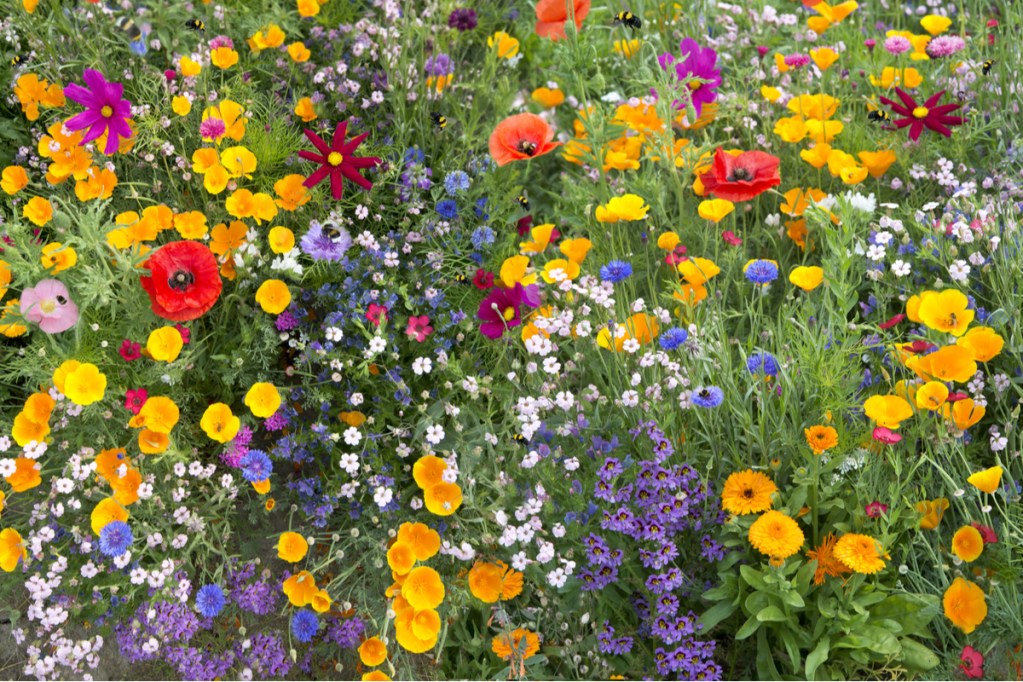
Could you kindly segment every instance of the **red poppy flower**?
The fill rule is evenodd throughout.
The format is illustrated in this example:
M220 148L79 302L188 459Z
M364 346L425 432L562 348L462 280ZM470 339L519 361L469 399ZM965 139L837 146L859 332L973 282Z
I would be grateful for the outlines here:
M341 200L343 192L343 177L368 190L372 188L372 183L361 175L360 170L378 165L381 160L377 157L358 157L353 155L355 150L370 133L363 133L345 142L347 119L337 124L332 141L329 145L313 131L308 129L303 132L320 154L301 149L298 154L301 158L318 163L321 167L312 173L302 184L311 189L329 176L332 196L336 200Z
M711 170L701 175L701 181L706 191L717 198L735 202L749 201L770 188L780 185L779 158L761 151L748 151L735 156L729 154L719 147L716 152Z
M507 117L497 125L489 138L489 150L492 157L499 167L517 160L526 159L543 155L558 147L562 143L553 143L554 131L540 116L530 113L523 113Z
M914 141L918 140L924 128L928 128L946 137L952 136L950 126L961 125L967 119L947 114L960 108L962 104L954 103L937 105L946 91L941 91L927 99L923 104L918 104L908 93L897 87L896 92L902 104L885 97L881 97L880 101L891 108L893 112L903 117L892 120L896 130L910 126L910 139Z
M179 322L197 319L213 307L223 289L216 258L207 246L195 241L178 241L166 244L153 252L143 266L149 269L151 274L140 278L140 283L150 297L152 309L155 314L166 319Z
M537 23L535 28L537 35L555 40L566 38L565 25L568 20L565 0L540 0L536 6ZM591 0L574 0L574 20L578 31L591 8Z

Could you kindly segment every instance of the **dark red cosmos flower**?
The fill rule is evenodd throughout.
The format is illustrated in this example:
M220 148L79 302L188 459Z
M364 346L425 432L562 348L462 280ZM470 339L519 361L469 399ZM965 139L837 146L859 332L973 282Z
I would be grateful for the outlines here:
M937 347L933 344L923 340L916 340L903 347L903 350L908 353L917 354L926 352Z
M983 678L984 673L983 669L984 657L982 653L967 644L961 654L961 659L960 670L970 679L979 679Z
M520 237L525 237L529 232L532 226L533 219L531 214L523 217L518 220L516 225L519 238Z
M301 158L320 164L320 168L313 172L303 183L305 187L312 188L329 176L332 196L336 200L341 200L343 192L343 177L368 190L372 188L372 183L361 175L360 170L378 165L382 160L377 157L358 157L353 155L356 149L368 135L368 131L345 142L347 123L346 119L337 124L332 141L329 145L312 130L307 129L303 132L320 154L305 150L297 152Z
M911 96L900 88L896 88L896 93L901 101L900 103L885 97L881 97L880 101L891 108L893 112L902 117L893 119L894 129L901 129L908 126L910 130L909 136L911 140L917 141L925 127L930 129L946 137L952 136L950 126L962 125L966 119L961 117L947 115L963 106L958 103L953 103L937 105L946 91L941 91L932 96L922 104L918 104Z
M478 268L473 279L473 283L476 288L480 290L486 290L494 286L495 274L482 268Z
M749 151L736 155L726 153L722 148L717 148L711 170L700 176L704 189L716 198L737 202L749 201L770 188L780 185L779 158L761 151Z
M152 274L140 278L140 283L150 297L153 312L160 317L177 322L197 319L213 307L222 290L222 283L216 258L207 246L195 241L178 241L168 243L154 251L143 265Z
M983 542L986 544L994 544L998 542L998 538L993 528L989 527L978 522L972 522L970 525L976 529L981 534Z

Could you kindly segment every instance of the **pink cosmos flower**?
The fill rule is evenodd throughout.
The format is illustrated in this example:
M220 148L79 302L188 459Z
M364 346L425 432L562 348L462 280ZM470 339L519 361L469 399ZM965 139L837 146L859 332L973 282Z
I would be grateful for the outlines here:
M125 361L130 362L140 358L141 356L141 345L137 342L133 342L128 339L124 339L118 351L118 352Z
M421 343L425 341L428 336L434 331L432 326L428 325L430 321L428 316L424 315L419 317L413 316L409 317L408 325L405 332L410 338L414 338L417 342Z
M381 322L387 319L387 307L379 305L375 303L370 303L365 314L366 318L375 326L379 326Z
M127 409L136 415L140 412L148 397L148 392L144 387L137 389L130 389L126 392L125 407Z
M733 231L729 230L725 230L722 234L722 238L725 243L731 246L738 246L742 244L742 239L737 236Z
M71 299L67 288L60 280L46 279L40 281L36 286L22 291L20 310L26 320L38 324L41 330L48 334L60 333L73 327L79 319L79 312L77 306Z
M874 439L884 444L892 445L902 441L902 436L888 428L879 426L874 429L872 434Z
M131 102L122 98L123 84L116 82L108 82L100 71L85 68L83 78L88 88L75 84L70 84L64 89L67 98L83 106L85 110L68 120L65 125L70 131L88 130L79 145L87 144L107 133L107 139L103 154L110 155L117 151L121 138L131 138L132 131L127 122L131 112Z

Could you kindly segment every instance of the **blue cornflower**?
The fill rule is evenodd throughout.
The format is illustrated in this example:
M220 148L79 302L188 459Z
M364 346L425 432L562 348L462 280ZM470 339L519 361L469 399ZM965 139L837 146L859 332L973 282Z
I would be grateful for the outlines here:
M488 203L488 197L482 197L476 201L475 215L483 220L489 220L489 215L485 210Z
M466 190L470 187L471 181L467 173L463 171L459 170L448 173L444 180L445 190L449 196L453 196L461 192Z
M406 150L404 156L404 163L407 165L414 165L422 163L425 159L425 153L417 147L413 147Z
M701 407L708 408L713 408L718 406L723 402L724 394L721 388L714 386L698 387L693 391L692 397L693 403Z
M246 480L253 483L268 480L272 472L272 463L268 455L264 452L260 450L250 450L239 462L243 476Z
M473 231L470 239L472 244L475 249L481 249L494 243L495 239L495 234L493 230L487 226L482 226Z
M767 284L778 278L779 270L777 263L773 261L764 259L756 259L748 262L743 269L745 275L748 280L756 284L762 285Z
M614 284L616 284L626 279L632 275L633 271L631 264L627 262L618 260L613 260L600 268L600 276L603 281L609 281Z
M756 352L749 356L746 364L750 375L762 374L766 376L776 376L778 372L779 368L776 358L771 353L763 352Z
M458 211L456 202L450 199L446 199L437 203L436 208L437 213L446 219L452 219L456 217Z
M129 525L123 521L115 520L106 524L101 530L99 541L100 551L105 555L111 557L117 557L123 555L132 543L134 539L132 531Z
M684 329L677 327L673 327L666 330L659 337L659 343L662 349L669 351L673 351L682 346L688 340L688 332Z
M316 615L308 610L304 609L296 612L291 619L291 630L296 639L303 643L307 643L313 639L317 632L319 624Z
M300 247L303 253L317 261L340 261L352 244L352 239L348 231L332 222L328 222L322 225L318 222L312 221L309 229L300 241Z
M204 586L197 591L195 599L197 608L202 615L208 618L212 618L219 614L225 605L225 596L221 586L214 584L209 584Z

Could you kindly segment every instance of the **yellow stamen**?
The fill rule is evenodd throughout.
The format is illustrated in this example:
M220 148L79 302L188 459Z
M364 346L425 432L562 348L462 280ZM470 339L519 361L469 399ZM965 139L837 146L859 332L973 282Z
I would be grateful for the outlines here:
M111 117L113 113L113 109L108 105L102 107L101 112L100 112L103 117L107 118Z
M39 305L41 310L44 314L49 314L53 312L56 308L56 304L54 300L50 299L46 299L41 301Z
M344 159L343 155L338 152L332 152L328 155L327 162L332 166L339 166L343 163Z
M505 321L511 321L515 316L515 309L512 307L507 307L503 312L503 317Z
M929 109L923 106L919 106L914 108L912 112L913 117L919 119L925 119L929 114Z

